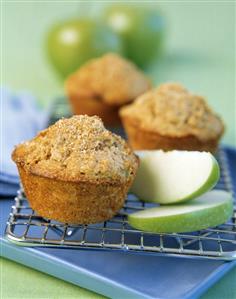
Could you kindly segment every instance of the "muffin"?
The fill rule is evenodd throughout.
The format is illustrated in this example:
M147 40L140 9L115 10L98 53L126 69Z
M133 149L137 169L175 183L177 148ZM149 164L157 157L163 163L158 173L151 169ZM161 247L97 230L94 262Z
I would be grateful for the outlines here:
M138 96L147 91L150 87L150 81L137 69L135 65L115 54L110 53L100 58L91 60L68 78L65 83L65 89L69 99L74 114L78 114L97 115L102 118L103 122L107 125L116 125L120 123L118 111L121 106L134 100Z
M160 85L158 88L149 91L136 99L134 103L120 109L120 114L124 127L128 137L129 142L133 149L162 149L167 151L176 149L179 150L191 150L215 152L219 141L224 131L224 126L222 120L209 107L203 97L191 93L182 86L176 83L168 83Z
M123 205L127 192L133 181L138 167L138 160L125 141L120 137L106 130L100 118L83 115L60 120L45 130L40 132L35 138L30 141L18 145L13 151L12 158L17 165L23 186L31 207L41 216L46 218L68 223L81 224L86 224L100 222L109 219L115 215Z

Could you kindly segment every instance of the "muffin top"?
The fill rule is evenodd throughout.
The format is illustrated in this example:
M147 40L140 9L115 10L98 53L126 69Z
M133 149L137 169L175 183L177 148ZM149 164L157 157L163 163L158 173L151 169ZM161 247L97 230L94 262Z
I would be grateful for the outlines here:
M65 88L67 93L77 95L78 97L85 98L91 97L104 102L105 103L113 105L121 105L129 102L133 100L138 96L147 91L150 87L150 82L141 71L138 70L134 64L115 54L109 53L100 58L91 60L83 66L76 72L67 79Z
M121 117L128 117L136 123L141 129L159 133L161 135L172 137L177 137L194 136L203 141L216 138L223 134L224 126L221 119L208 106L203 97L191 93L181 85L176 83L167 83L161 85L157 88L145 93L137 98L135 102L125 107L121 108L120 113Z
M99 117L95 116L91 117L84 115L79 115L66 119L62 119L58 121L53 125L42 131L33 139L17 146L13 152L12 157L15 162L23 167L27 171L40 176L64 181L81 182L120 184L126 183L136 172L138 166L138 162L137 158L124 140L118 136L105 129L103 124Z

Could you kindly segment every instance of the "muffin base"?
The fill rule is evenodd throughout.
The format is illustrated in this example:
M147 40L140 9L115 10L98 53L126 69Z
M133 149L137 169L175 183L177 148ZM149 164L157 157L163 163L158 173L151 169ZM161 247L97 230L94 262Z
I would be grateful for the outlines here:
M208 140L204 142L195 137L195 136L173 137L164 136L156 132L152 132L147 130L140 129L138 125L133 121L126 117L122 117L122 122L126 132L130 146L135 150L146 150L161 149L165 151L176 150L201 151L205 151L213 153L217 152L216 151L218 146L219 138L215 139Z
M36 211L39 216L50 219L71 224L87 224L101 222L112 218L123 206L127 192L133 180L131 180L125 184L117 185L100 183L82 182L68 182L51 179L35 175L25 170L21 165L17 165L25 193L32 209Z
M103 121L105 125L110 126L114 126L122 124L120 118L118 114L119 107L110 105L107 104L98 99L90 97L79 97L76 95L70 95L69 98L70 103L74 114L85 114L91 116L96 115L100 117Z

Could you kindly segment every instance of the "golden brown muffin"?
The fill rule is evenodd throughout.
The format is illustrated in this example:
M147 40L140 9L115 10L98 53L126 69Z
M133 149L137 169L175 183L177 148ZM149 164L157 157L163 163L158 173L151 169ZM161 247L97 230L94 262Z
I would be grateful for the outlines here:
M110 53L100 58L91 60L68 78L65 84L65 88L71 104L73 112L76 114L81 114L96 115L100 116L106 125L114 125L119 123L118 108L130 102L150 88L150 83L146 77L137 69L135 65L115 54Z
M137 98L134 103L120 109L120 115L128 137L129 142L133 149L156 149L171 150L175 149L182 150L194 150L215 152L220 138L224 131L224 126L222 121L208 106L203 97L191 93L182 86L176 83L167 83L161 85L157 88L150 91Z
M59 221L68 223L85 224L100 222L111 218L123 205L127 192L133 181L138 167L138 162L137 158L124 140L120 137L112 133L105 129L101 120L97 116L91 117L83 115L72 117L68 119L61 119L47 129L41 132L33 139L17 146L13 152L12 158L17 165L26 195L32 208L41 216Z

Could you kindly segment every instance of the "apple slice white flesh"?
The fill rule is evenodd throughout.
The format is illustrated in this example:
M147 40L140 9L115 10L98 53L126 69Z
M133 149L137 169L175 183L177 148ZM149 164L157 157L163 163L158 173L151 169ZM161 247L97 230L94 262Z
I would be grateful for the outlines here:
M136 177L132 186L130 192L135 194L141 201L154 202L162 204L169 204L189 200L201 195L214 187L218 180L220 173L218 163L212 154L207 152L187 151L176 151L164 152L161 150L155 150L151 151L136 151L136 153L140 159L140 165Z
M222 224L229 219L233 212L233 202L231 194L222 190L213 190L187 203L178 204L169 206L162 206L148 209L133 213L128 216L129 224L133 227L142 230L152 232L164 233L191 232Z

